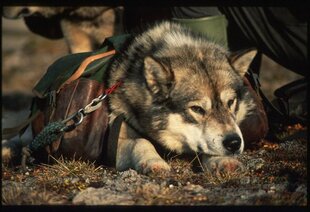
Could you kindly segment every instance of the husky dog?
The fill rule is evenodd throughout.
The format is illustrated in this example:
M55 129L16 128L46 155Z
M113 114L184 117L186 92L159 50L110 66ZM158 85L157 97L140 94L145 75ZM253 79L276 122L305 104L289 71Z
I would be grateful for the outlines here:
M259 122L254 113L257 108L253 96L245 85L242 79L257 51L252 50L232 60L228 51L222 47L202 36L196 34L178 24L170 22L162 22L149 29L134 39L117 59L112 66L108 81L109 87L119 80L123 80L123 85L110 95L109 102L112 116L115 117L122 114L126 119L121 125L116 158L116 169L121 171L131 168L143 173L162 172L169 171L171 168L161 156L155 147L159 146L169 151L179 154L200 154L203 166L209 170L224 171L234 171L242 168L242 164L232 156L243 153L245 139L240 126L252 116L252 124Z
M12 19L24 18L26 24L31 31L47 38L56 39L64 37L71 53L76 53L80 52L91 51L99 47L105 38L122 32L122 8L118 7L114 8L110 7L48 7L26 6L16 6L12 7L3 7L3 15L5 18Z

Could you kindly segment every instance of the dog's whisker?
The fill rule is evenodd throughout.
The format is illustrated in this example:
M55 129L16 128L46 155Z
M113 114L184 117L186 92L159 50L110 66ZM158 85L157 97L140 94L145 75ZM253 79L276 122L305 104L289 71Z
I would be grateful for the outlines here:
M202 170L205 171L201 162L199 158L199 154L198 156L197 152L195 152L196 155L195 159L197 156L197 159L199 163Z
M196 158L196 156L188 163L190 164L194 163L193 162Z
M171 160L179 156L181 156L181 154L177 154L175 155L170 158Z

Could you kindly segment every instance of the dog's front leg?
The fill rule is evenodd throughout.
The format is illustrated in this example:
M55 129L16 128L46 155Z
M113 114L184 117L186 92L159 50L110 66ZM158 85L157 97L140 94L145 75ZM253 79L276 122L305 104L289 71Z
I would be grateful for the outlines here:
M135 169L139 172L144 174L155 173L160 173L168 171L170 171L170 167L159 155L152 144L147 140L142 138L135 140L135 144L132 153L132 159Z
M220 176L223 174L230 174L242 172L244 171L244 167L242 163L238 160L235 158L227 156L212 156L202 155L202 164L204 169L212 174L217 175L215 176Z
M121 171L126 170L130 168L134 169L139 172L144 174L165 172L170 170L170 166L161 158L154 147L151 142L146 139L142 138L131 128L124 122L121 127L118 143L117 153L116 160L116 170Z

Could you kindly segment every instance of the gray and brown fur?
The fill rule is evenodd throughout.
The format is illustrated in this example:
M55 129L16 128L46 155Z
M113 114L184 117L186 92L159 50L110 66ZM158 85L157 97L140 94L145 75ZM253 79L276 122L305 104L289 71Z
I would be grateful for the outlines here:
M117 58L112 68L108 83L109 87L119 80L123 80L123 85L110 96L111 117L115 117L121 114L125 115L125 121L121 127L116 160L116 166L117 170L135 169L143 173L169 171L170 167L167 163L158 153L154 146L154 142L167 150L181 154L202 154L203 167L210 169L233 171L243 166L232 156L243 152L244 146L244 140L239 125L250 116L257 107L252 96L244 84L242 79L257 51L250 51L233 61L230 58L230 54L227 50L204 37L193 33L189 30L171 22L162 22L136 37L124 52Z
M3 16L6 18L13 19L24 18L29 29L34 32L48 38L59 38L64 37L71 53L76 53L81 52L92 51L100 46L104 39L113 35L122 33L122 17L123 11L122 7L107 7L103 6L93 7L49 7L27 6L16 6L12 7L3 7Z

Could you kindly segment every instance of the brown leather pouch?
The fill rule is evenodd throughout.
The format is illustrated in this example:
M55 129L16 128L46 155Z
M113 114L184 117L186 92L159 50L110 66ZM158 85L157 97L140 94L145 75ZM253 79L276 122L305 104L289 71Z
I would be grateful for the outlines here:
M262 99L257 91L259 87L255 88L255 83L250 83L248 78L252 77L249 75L247 75L243 78L244 84L249 90L250 94L253 98L256 105L256 107L254 111L252 111L250 115L249 115L241 122L240 126L245 142L246 140L245 145L248 146L251 144L259 141L267 135L269 128L267 115L263 104Z
M57 158L62 155L65 158L73 158L85 160L95 161L99 162L102 157L102 151L109 120L108 119L108 110L107 101L106 99L102 101L102 106L93 112L84 117L83 122L70 132L65 132L62 137L39 151L33 153L35 160L41 162L49 162L48 154ZM65 119L90 103L94 99L104 93L104 85L94 80L84 78L80 78L64 86L57 94L54 102L55 104L48 107L43 107L43 110L32 123L32 129L34 137L39 134L48 123L57 121L61 121Z

